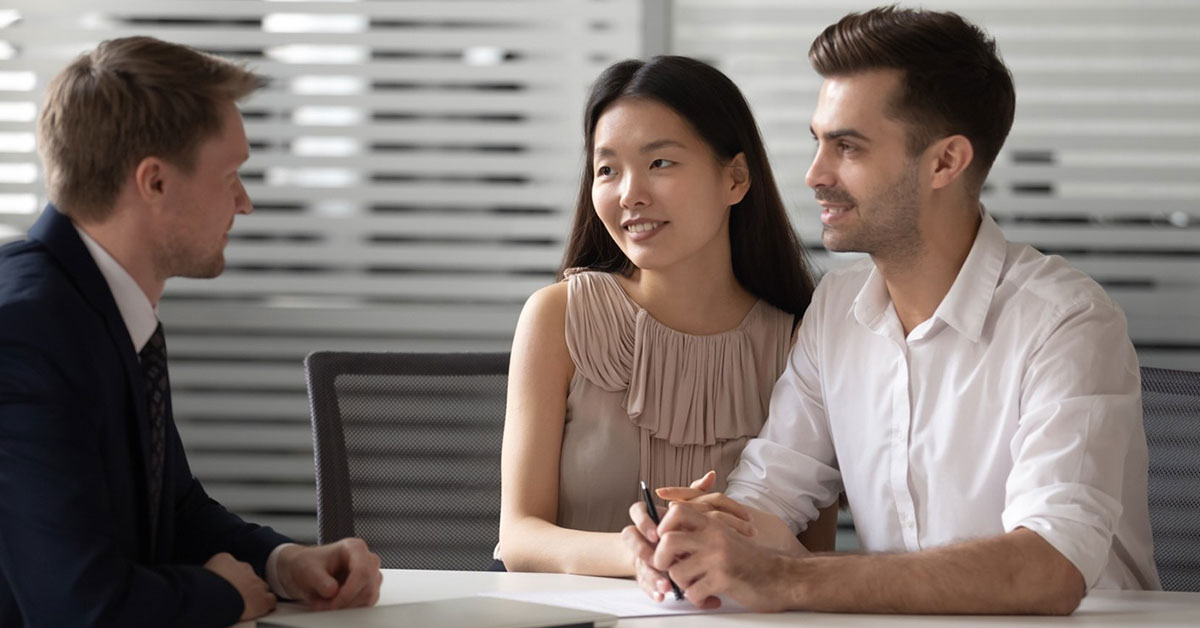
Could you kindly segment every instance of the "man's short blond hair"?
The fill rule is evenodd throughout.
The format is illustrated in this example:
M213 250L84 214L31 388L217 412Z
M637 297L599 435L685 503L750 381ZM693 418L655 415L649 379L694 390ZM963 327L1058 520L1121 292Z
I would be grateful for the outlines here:
M154 155L190 172L199 144L221 131L223 104L239 101L267 83L265 79L242 66L180 45L140 36L106 40L92 51L81 55L50 82L37 126L39 149L44 165L49 199L64 213L84 222L102 221L111 213L125 179L141 160Z

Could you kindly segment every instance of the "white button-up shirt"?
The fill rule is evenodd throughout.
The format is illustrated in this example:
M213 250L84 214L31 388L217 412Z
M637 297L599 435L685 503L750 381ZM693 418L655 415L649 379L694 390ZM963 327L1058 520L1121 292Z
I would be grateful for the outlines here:
M971 250L955 282L931 318L905 335L882 278L869 259L831 272L822 280L806 313L786 369L773 392L769 417L759 437L749 442L729 479L728 496L777 515L798 532L845 489L861 545L866 551L911 552L1025 528L1036 532L1078 567L1089 587L1158 589L1159 581L1153 559L1147 500L1147 447L1143 429L1138 364L1123 314L1095 282L1057 257L1048 257L1025 245L1008 243L993 220L985 215Z
M83 230L76 225L76 230L104 278L112 295L130 336L135 353L139 353L154 333L158 325L157 310L130 274L98 243Z

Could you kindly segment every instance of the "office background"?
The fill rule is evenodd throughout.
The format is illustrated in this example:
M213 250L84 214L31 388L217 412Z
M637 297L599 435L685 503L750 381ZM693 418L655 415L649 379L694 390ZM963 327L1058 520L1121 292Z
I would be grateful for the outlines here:
M0 10L0 242L20 237L44 204L33 130L43 86L76 54L109 37L146 33L247 62L274 81L242 107L253 153L242 174L257 211L237 221L227 253L227 271L218 280L171 280L160 308L169 336L175 412L196 475L229 508L305 541L316 538L312 449L301 359L309 350L507 350L519 310L528 294L553 280L570 219L581 165L580 117L588 85L601 69L620 59L668 52L699 57L722 68L743 88L758 118L795 223L820 268L846 261L822 251L816 209L802 180L813 150L807 124L821 79L806 64L807 46L821 29L848 11L870 8L868 0L527 0L523 1L7 0ZM1061 255L1099 280L1125 310L1143 365L1200 370L1200 38L1200 2L1193 0L939 0L924 6L957 11L991 31L1015 76L1018 94L1017 122L985 188L984 202L1010 238Z

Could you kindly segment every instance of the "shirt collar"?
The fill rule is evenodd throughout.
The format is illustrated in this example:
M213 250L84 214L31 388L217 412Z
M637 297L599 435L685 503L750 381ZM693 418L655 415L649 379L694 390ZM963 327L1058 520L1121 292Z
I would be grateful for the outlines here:
M873 264L871 270L863 286L860 290L853 303L853 314L858 323L878 333L883 323L883 318L891 304L891 300L884 278Z
M1003 233L993 219L981 208L981 222L971 249L952 286L932 316L943 321L973 342L977 342L981 336L987 316L1006 258L1007 244Z
M153 334L158 325L157 310L129 273L98 243L76 224L76 230L91 255L107 284L132 340L135 352L140 352Z
M981 209L981 222L970 251L949 291L933 314L933 318L941 320L975 343L979 340L1006 257L1007 244L1003 233L987 212ZM874 266L854 301L852 314L859 323L878 333L884 322L884 317L892 303L883 277Z

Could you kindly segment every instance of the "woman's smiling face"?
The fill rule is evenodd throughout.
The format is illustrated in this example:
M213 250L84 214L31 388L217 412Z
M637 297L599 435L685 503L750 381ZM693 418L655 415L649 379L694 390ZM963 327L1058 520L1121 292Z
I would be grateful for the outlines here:
M729 255L729 207L739 202L749 188L737 171L745 158L739 155L728 164L721 163L711 148L679 114L657 101L638 98L623 98L610 105L598 118L594 133L592 202L609 234L629 259L640 269L663 269L682 263L694 263L709 255Z

